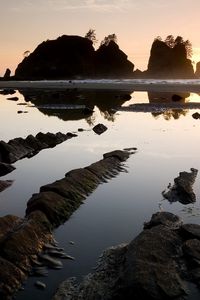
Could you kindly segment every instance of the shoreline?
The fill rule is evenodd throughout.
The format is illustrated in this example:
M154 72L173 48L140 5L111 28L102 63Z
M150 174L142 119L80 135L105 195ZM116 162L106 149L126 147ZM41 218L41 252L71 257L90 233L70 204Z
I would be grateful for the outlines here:
M122 80L118 80L81 80L65 80L31 81L0 81L0 89L63 89L96 90L109 90L132 91L143 91L166 92L189 92L200 93L200 80L185 80L185 82L182 80L166 80L144 79L139 79Z

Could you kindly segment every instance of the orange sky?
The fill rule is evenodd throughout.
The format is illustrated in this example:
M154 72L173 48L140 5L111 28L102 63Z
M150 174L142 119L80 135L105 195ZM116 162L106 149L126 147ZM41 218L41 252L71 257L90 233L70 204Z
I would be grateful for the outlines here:
M119 47L128 55L130 60L135 64L136 68L145 69L147 63L152 42L155 37L159 35L164 39L167 35L172 34L175 36L180 35L185 39L189 39L192 43L195 50L195 60L200 59L199 51L200 45L199 22L200 0L156 0L152 1L148 0L81 0L1 0L0 21L1 30L0 33L0 76L4 73L6 68L9 67L13 74L17 65L23 58L24 51L28 50L33 51L37 45L44 40L56 38L62 34L85 35L89 28L95 29L99 42L108 34L117 33Z

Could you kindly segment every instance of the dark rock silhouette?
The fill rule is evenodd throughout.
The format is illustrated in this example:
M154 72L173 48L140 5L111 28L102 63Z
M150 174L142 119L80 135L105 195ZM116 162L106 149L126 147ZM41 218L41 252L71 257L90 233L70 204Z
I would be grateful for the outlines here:
M16 161L25 157L30 157L36 154L43 149L53 147L73 137L74 137L78 136L76 134L68 133L64 134L60 132L56 133L57 134L49 133L49 132L45 134L46 133L39 132L35 137L31 135L27 136L25 139L18 137L20 138L15 138L11 140L7 143L3 141L0 141L0 162L6 163L9 164L16 162Z
M96 52L94 49L91 40L78 36L72 36L64 35L54 40L48 40L40 44L29 56L25 57L21 63L18 66L15 72L16 79L63 79L72 78L105 77L118 77L131 76L134 65L128 61L125 53L121 51L116 43L112 41L107 45L102 45Z
M97 125L93 127L93 131L97 134L99 135L106 131L107 129L107 127L103 124L100 123L98 124Z
M108 45L104 44L99 47L95 54L95 62L96 76L107 77L131 77L133 74L134 64L127 60L127 56L124 52L120 50L118 45L113 41L110 41Z
M77 284L74 278L68 279L61 284L52 300L70 299L83 300L83 299L92 300L97 299L101 300L146 299L156 300L163 299L175 299L179 300L183 299L193 290L190 290L191 286L186 282L194 283L199 286L199 269L200 225L194 224L185 224L183 225L179 217L169 212L159 212L152 215L150 222L146 223L142 232L133 240L128 244L124 244L106 249L103 253L94 272L84 277L81 283Z
M196 112L192 114L192 117L195 119L200 119L200 114L197 112Z
M200 62L197 62L196 66L196 70L195 75L197 78L200 78Z
M193 187L198 171L197 169L191 168L191 172L180 172L178 178L177 176L174 180L174 184L173 186L169 185L169 190L167 191L163 191L162 194L169 202L174 202L178 201L183 204L187 204L194 203L196 200L196 196L193 190Z
M7 68L3 77L5 79L9 79L11 74L11 70L8 68Z
M148 69L146 73L147 77L164 78L194 78L194 72L191 60L187 58L187 54L186 47L184 43L176 43L172 48L164 42L158 39L155 39L152 45L148 65Z
M3 176L13 171L14 169L15 171L15 167L9 164L4 163L0 162L0 176Z
M29 56L24 58L23 60L18 66L15 72L16 78L21 79L52 79L67 78L71 78L75 76L91 76L94 74L93 63L94 53L94 49L90 40L82 37L76 36L70 36L64 35L54 40L48 40L40 44Z

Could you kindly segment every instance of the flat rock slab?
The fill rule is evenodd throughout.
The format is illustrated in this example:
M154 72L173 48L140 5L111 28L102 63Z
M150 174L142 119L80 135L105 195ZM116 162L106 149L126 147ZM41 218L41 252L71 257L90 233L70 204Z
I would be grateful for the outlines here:
M183 300L190 293L190 289L186 282L194 283L200 286L200 246L199 225L187 224L183 225L179 217L168 212L158 212L152 216L151 220L145 224L144 229L134 240L129 243L110 248L104 251L94 272L87 275L79 285L74 278L69 278L61 284L52 300L85 300L113 300L152 299L150 300L170 299Z

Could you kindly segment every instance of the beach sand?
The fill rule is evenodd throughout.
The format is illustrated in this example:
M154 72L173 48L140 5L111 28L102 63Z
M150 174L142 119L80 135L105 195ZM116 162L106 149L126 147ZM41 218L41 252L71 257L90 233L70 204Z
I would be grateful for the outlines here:
M102 80L84 80L77 80L71 81L67 80L63 80L55 81L57 80L39 81L0 81L0 89L6 89L4 88L15 89L78 89L83 90L87 89L94 90L109 90L132 91L140 91L175 92L189 92L200 93L200 87L199 80L173 80L149 80L135 80L131 79L126 81L120 80L105 80L105 82Z

